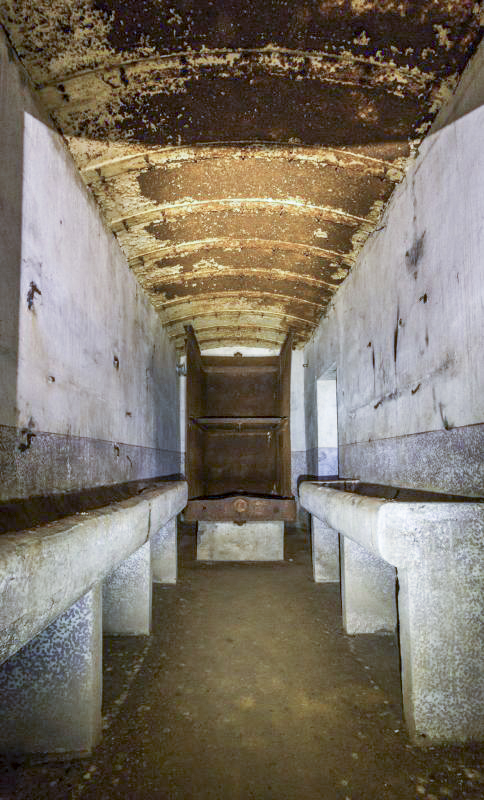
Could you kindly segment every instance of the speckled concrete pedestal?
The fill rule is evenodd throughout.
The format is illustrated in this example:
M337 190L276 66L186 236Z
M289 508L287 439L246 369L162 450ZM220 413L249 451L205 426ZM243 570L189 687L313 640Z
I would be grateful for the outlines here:
M341 589L343 624L346 633L352 635L356 634L384 632L395 632L397 624L396 591L396 572L394 567L376 556L349 538L340 536L341 567Z
M313 574L315 582L329 583L330 582L339 582L340 578L340 568L339 535L335 530L315 516L311 516L312 552L312 558Z
M199 522L197 534L197 560L202 561L279 561L284 559L284 522L278 521L267 522L248 522L241 524L233 522Z
M99 585L89 592L0 667L0 752L14 754L41 753L88 754L97 743L101 734L102 662L101 590Z
M398 595L403 698L405 718L412 738L424 744L428 741L468 741L484 739L484 649L482 544L477 542L477 536L482 536L482 531L476 531L476 542L469 542L466 557L459 557L450 533L435 526L432 537L454 555L448 568L444 568L443 558L431 563L424 553L410 568L398 569L399 591Z
M108 634L131 635L149 635L151 630L152 587L151 554L150 541L147 541L142 547L137 550L106 578L103 585L103 633Z
M177 519L174 517L156 533L151 538L151 550L152 572L153 581L157 583L168 584L175 584L177 580Z

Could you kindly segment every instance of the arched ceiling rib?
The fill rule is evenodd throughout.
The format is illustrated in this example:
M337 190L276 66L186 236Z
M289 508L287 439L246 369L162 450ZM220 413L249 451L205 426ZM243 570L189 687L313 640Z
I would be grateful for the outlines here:
M203 311L192 309L188 315L176 317L164 323L170 338L176 341L178 347L182 347L186 333L185 326L195 321L197 332L203 332L209 329L224 328L237 332L255 328L267 329L272 332L279 331L283 340L290 329L292 331L297 342L301 342L307 337L308 331L312 330L315 324L291 314L286 314L280 311L265 308L261 310L256 308L241 310L229 304L225 304L221 312L214 310Z
M402 178L412 142L419 140L481 37L479 9L473 0L263 0L255 4L245 0L43 0L0 0L1 17L11 40L59 129L65 136L86 183L90 187L141 285L145 288L176 346L183 345L184 324L192 324L204 348L235 345L277 346L291 328L298 344L308 338L376 223L395 183Z

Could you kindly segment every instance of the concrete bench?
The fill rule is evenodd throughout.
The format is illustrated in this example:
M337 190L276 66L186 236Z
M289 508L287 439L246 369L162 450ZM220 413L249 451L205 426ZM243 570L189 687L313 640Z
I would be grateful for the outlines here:
M329 577L333 578L338 532L341 536L341 574L343 615L346 632L353 634L380 629L395 630L397 622L395 571L398 578L398 613L404 714L412 739L419 742L464 741L484 738L483 668L484 504L479 500L365 485L354 480L327 483L303 482L299 489L301 505L318 520L312 534L320 538L318 554L327 550L332 564Z
M59 752L77 754L88 753L99 739L101 728L101 655L102 633L121 634L149 634L151 623L151 601L152 581L171 582L176 581L176 516L187 504L187 484L183 481L160 484L136 497L93 511L85 512L30 530L0 536L0 693L2 697L0 712L0 751L6 753Z

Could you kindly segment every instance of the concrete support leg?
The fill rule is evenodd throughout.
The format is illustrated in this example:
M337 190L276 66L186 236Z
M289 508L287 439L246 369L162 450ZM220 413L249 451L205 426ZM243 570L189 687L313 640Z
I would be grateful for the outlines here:
M315 516L311 516L312 550L312 556L313 574L315 582L339 582L340 576L339 534L332 528Z
M101 589L99 585L89 592L0 667L0 752L14 754L43 753L88 754L97 743L101 734L102 662Z
M103 586L103 630L105 634L132 635L149 635L151 630L152 587L151 554L150 541L148 541L128 558L113 572L105 580Z
M165 584L175 584L177 580L177 520L174 516L170 521L151 537L151 553L153 580L155 582Z
M408 569L398 571L399 587L398 599L404 716L412 739L422 744L436 742L463 742L482 739L484 728L483 680L484 646L482 614L483 576L479 561L472 562L464 557L449 560L446 566L444 558L438 558L433 565L427 560Z
M206 561L279 561L284 559L284 522L276 521L262 521L258 522L247 522L240 524L233 522L199 522L197 534L197 560Z
M351 635L357 634L395 631L397 622L396 597L396 573L394 567L371 553L349 538L340 536L341 569L341 586L343 621L345 632Z

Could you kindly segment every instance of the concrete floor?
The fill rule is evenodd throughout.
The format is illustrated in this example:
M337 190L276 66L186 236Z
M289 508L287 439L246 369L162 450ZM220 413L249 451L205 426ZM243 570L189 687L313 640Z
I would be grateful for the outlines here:
M213 800L386 800L484 797L484 749L479 747L418 749L409 744L402 722L397 650L392 637L370 636L353 639L342 634L338 587L318 585L312 582L308 535L294 530L286 536L286 561L277 565L200 565L195 560L195 539L188 526L180 535L181 575L177 587L154 587L154 633L150 639L105 638L104 683L104 739L90 759L72 761L8 763L0 780L0 798L95 800L102 798Z

